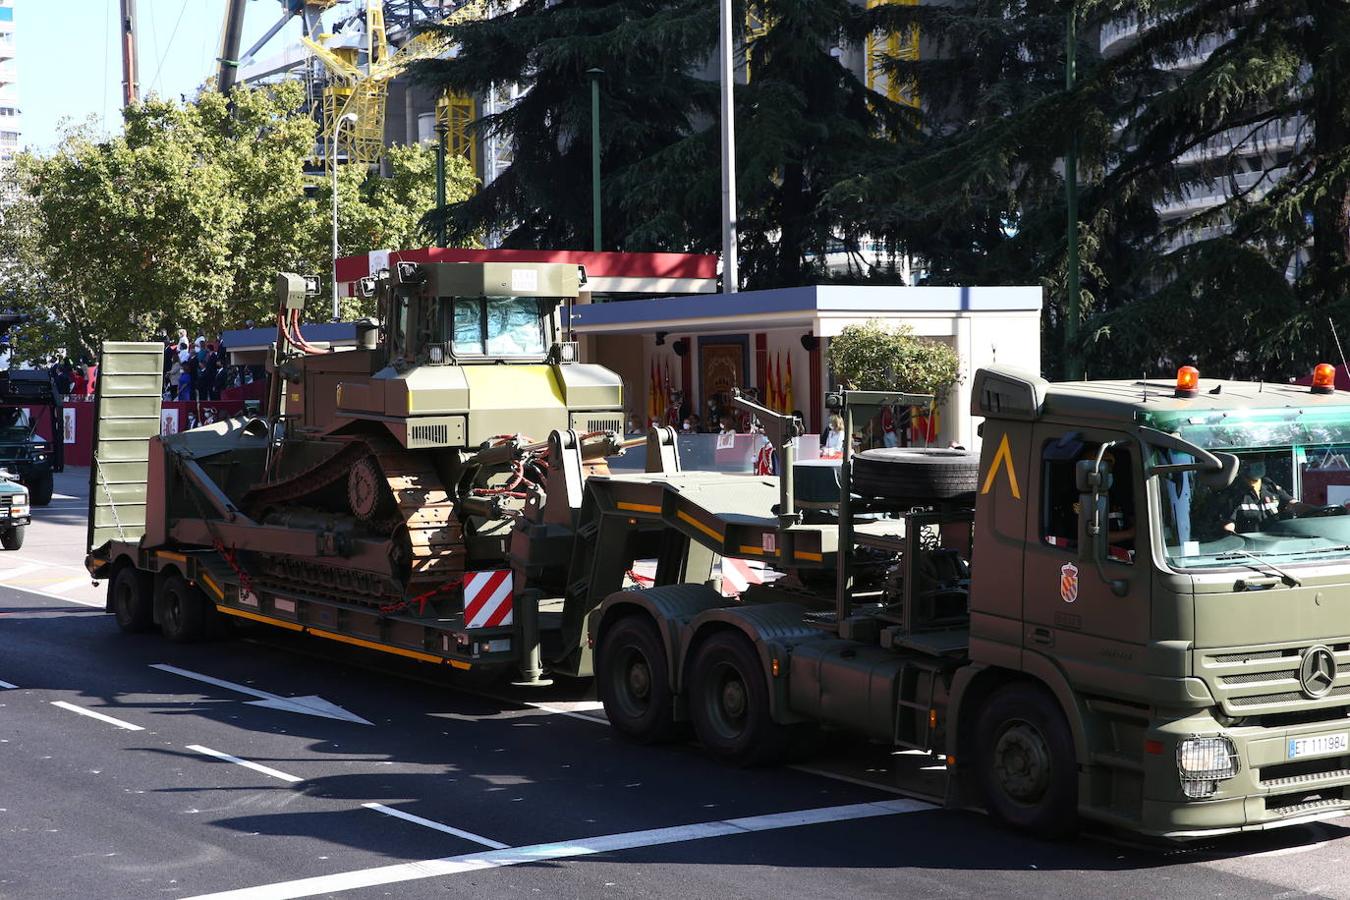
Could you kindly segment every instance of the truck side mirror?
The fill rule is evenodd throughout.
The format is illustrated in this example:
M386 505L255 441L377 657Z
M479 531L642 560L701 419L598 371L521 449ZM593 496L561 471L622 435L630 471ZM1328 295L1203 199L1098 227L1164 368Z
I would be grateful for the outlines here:
M1205 486L1220 490L1229 486L1234 482L1239 468L1239 460L1236 455L1217 451L1214 455L1223 466L1219 470L1207 469L1201 470L1198 474L1198 482Z
M1123 579L1111 578L1105 570L1104 562L1109 556L1108 540L1109 536L1109 492L1113 484L1113 477L1108 463L1095 460L1080 460L1075 467L1075 479L1079 494L1078 546L1080 560L1094 563L1099 576L1111 589L1115 596L1122 597L1128 592L1128 582Z

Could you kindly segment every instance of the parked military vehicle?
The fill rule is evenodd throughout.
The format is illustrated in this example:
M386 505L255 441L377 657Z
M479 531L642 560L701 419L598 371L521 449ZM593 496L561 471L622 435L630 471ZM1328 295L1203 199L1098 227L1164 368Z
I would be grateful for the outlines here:
M1171 838L1266 828L1345 814L1350 803L1350 515L1350 396L1335 393L1322 366L1311 388L1210 381L1184 369L1178 382L1093 382L1053 385L1033 375L995 367L974 373L973 413L984 418L982 452L846 449L837 471L793 464L800 423L739 397L779 450L781 478L681 470L672 430L650 432L646 474L607 475L598 462L621 448L602 423L621 409L613 374L573 362L552 315L574 284L568 273L450 265L400 268L385 285L382 322L366 349L289 358L298 288L283 285L278 367L286 383L267 417L239 418L161 439L157 434L158 345L105 345L90 519L90 573L109 581L109 609L126 631L159 626L171 640L200 640L235 618L453 668L509 672L529 684L553 674L594 677L609 720L622 735L651 744L694 732L709 753L739 764L772 761L820 727L932 754L945 766L950 803L981 802L1009 824L1060 835L1082 817ZM785 576L728 599L712 583L721 557L761 560ZM917 402L905 394L842 392L827 399L852 429L883 406ZM656 559L654 586L639 589L631 575L635 561Z
M0 467L12 473L29 491L33 505L45 506L50 503L54 490L54 473L64 469L63 417L61 399L48 373L43 370L19 370L0 371ZM28 411L30 407L42 410L48 417L49 433L55 437L50 441L39 434L37 428L38 418Z

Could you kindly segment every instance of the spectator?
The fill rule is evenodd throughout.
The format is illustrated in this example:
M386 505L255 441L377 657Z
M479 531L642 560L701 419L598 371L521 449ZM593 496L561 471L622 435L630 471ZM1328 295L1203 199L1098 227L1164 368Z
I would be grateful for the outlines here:
M823 444L823 449L837 451L842 453L844 422L838 414L830 414L829 421Z
M723 416L721 420L721 427L719 433L724 434L732 434L736 433L736 428L733 419L729 416Z
M75 370L72 383L71 393L76 396L85 396L87 389L87 385L85 371L84 367L82 366Z
M219 368L219 360L214 342L206 346L200 379L201 387L201 399L208 400L215 400L219 397L217 385L217 380L220 373Z
M164 400L175 400L178 396L178 385L183 372L181 364L175 354L166 379L163 394Z

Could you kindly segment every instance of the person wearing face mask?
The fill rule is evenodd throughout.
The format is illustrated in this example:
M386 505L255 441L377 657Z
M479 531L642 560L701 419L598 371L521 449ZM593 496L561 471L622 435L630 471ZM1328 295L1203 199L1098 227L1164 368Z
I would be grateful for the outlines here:
M1266 464L1260 460L1244 460L1230 495L1223 526L1224 530L1241 534L1262 531L1268 522L1284 517L1294 517L1316 512L1317 507L1297 501L1289 492L1266 476Z

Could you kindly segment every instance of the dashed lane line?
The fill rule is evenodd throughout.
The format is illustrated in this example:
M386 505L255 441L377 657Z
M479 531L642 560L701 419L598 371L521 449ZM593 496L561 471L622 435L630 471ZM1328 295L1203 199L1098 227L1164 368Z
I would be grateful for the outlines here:
M412 862L270 884L200 896L191 900L274 900L297 898L505 867L576 858L598 854L760 832L934 810L934 805L912 800L897 800L803 810L546 843Z
M297 783L303 781L304 779L267 766L237 757L199 745L188 745L187 749L258 772L265 775L291 783Z
M141 726L137 725L64 701L51 701L52 705L72 712L110 724L129 731L140 731L145 729Z
M38 563L29 563L9 568L0 568L0 582L5 582L17 577L33 572L50 568L50 566Z
M509 845L400 810L377 803L363 803L362 807L402 820L448 834L497 850L508 849Z
M90 586L93 581L92 577L86 574L82 577L76 577L64 580L47 586L46 590L56 594L61 594L67 591L83 586Z

